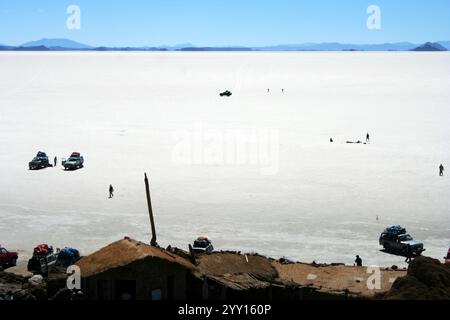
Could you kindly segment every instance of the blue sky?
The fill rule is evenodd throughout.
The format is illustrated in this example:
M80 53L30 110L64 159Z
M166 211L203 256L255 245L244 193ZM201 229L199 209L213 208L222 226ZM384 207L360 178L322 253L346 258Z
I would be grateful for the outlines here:
M409 41L417 43L450 40L450 0L444 0L254 0L130 0L124 1L100 0L0 0L0 43L14 45L43 38L68 38L81 42L97 46L103 45L116 46L171 45L188 42L198 45L236 45L251 46L314 42L376 43ZM382 30L370 30L365 26L368 16L366 12L368 6L373 4L381 7L382 19ZM70 4L78 5L81 10L81 30L68 30L66 26L67 15L66 10Z

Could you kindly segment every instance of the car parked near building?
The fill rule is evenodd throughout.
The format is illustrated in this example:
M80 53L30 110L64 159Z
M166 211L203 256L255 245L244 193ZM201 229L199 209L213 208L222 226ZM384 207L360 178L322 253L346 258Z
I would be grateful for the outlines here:
M4 268L16 266L17 261L18 257L18 253L16 252L11 252L4 248L0 246L0 269L6 269Z
M42 244L37 246L34 250L32 258L29 259L27 267L28 271L37 274L46 274L55 268L58 257L58 253L54 253L53 247L46 244Z
M72 265L80 259L80 254L78 250L74 248L66 247L65 247L58 252L58 258L57 256L56 266L66 268Z

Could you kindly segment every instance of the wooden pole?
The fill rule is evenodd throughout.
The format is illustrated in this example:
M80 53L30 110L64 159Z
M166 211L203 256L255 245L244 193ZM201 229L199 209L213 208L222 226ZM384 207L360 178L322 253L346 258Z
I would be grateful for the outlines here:
M150 244L152 245L150 246L157 246L156 237L156 233L154 220L152 208L150 195L149 184L146 172L145 174L145 180L144 178L145 183L146 193L148 208L150 219L152 236Z

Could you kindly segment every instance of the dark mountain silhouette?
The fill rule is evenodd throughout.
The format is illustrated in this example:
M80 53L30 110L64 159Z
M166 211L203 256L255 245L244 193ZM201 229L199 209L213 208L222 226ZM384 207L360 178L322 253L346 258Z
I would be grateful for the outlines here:
M445 47L438 43L434 43L428 42L411 50L414 51L449 51Z
M45 46L37 46L25 47L19 46L21 47L15 47L11 50L18 51L49 51L50 49Z

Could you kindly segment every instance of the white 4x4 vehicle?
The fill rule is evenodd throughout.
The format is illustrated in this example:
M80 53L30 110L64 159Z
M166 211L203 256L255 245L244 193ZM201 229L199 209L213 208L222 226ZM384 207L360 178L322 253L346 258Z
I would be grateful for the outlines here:
M194 253L197 254L201 254L213 252L214 248L211 242L208 238L204 237L199 237L198 239L194 241L193 250Z
M399 226L391 226L393 227L386 228L380 237L379 241L380 245L384 247L385 250L398 252L409 255L412 254L417 255L421 255L423 251L425 251L423 243L420 241L414 240L410 235L406 233L406 229Z
M84 158L77 152L73 152L70 157L66 160L63 160L62 163L64 167L65 170L75 170L83 167L84 165Z

